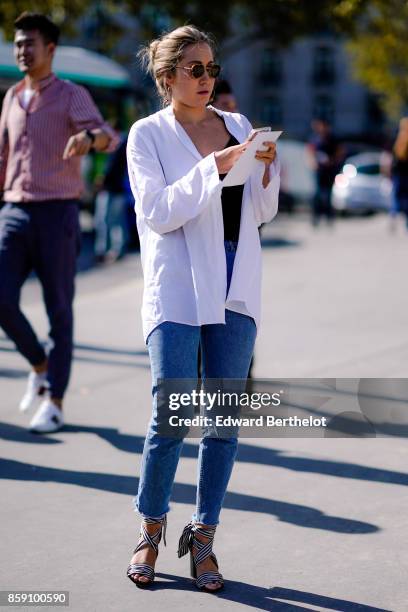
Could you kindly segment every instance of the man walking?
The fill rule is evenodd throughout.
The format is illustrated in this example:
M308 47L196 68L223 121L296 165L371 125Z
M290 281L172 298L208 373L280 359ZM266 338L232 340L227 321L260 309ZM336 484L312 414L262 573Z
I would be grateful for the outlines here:
M16 61L25 78L6 92L0 120L0 186L5 204L0 212L0 325L32 367L26 392L20 404L20 410L25 411L44 398L30 424L30 429L38 433L55 432L63 426L62 402L69 380L72 356L74 279L80 238L78 200L81 194L80 156L87 154L91 149L113 151L119 142L116 134L104 121L87 91L78 85L57 78L52 71L52 63L60 29L44 15L24 12L15 22L14 52ZM46 353L20 308L19 303L21 287L32 269L36 272L42 286L44 300L50 325L50 350Z
M336 174L338 173L344 155L344 151L335 137L332 133L330 124L324 118L316 118L312 122L313 135L309 142L308 147L311 158L311 166L315 173L315 194L312 203L312 224L316 227L319 223L322 215L326 216L328 222L332 223L334 219L334 211L331 202L331 193Z

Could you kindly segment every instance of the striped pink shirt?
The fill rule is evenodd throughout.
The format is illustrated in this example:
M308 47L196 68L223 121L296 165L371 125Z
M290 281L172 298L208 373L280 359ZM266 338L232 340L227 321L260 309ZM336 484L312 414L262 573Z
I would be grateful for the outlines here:
M24 80L8 90L5 96L0 121L0 192L4 190L3 199L7 202L24 202L60 199L78 199L83 191L83 183L81 177L81 156L76 156L64 161L63 154L68 138L84 129L102 128L111 138L106 151L111 152L118 146L119 136L106 124L86 89L69 81L61 80L52 74L40 81L40 87L32 97L27 109L24 108L22 98L24 87Z

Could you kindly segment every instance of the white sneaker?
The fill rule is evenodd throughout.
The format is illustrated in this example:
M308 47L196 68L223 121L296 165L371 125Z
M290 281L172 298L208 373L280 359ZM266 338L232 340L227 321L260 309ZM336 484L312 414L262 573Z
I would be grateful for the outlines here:
M20 403L19 407L20 411L25 412L32 408L34 405L48 388L47 378L47 374L46 372L38 374L34 371L31 371L28 377L27 386L26 391Z
M60 430L64 424L63 415L61 410L49 399L45 399L41 404L38 410L32 419L29 426L30 431L37 433L51 433Z

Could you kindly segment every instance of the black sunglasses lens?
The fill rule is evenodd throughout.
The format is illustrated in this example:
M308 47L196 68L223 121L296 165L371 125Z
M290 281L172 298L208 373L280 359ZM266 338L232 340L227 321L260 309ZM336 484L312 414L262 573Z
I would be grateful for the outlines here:
M203 76L205 69L203 65L201 64L197 64L192 67L191 73L193 77L193 78L197 79Z
M211 66L209 70L209 75L213 78L217 78L220 73L221 69L222 68L218 65L215 64Z

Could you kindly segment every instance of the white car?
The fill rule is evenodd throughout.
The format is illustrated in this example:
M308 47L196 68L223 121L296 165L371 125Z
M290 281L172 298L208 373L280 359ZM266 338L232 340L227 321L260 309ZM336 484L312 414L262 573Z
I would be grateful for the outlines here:
M382 154L378 152L366 152L349 157L344 164L341 173L336 175L332 191L331 199L333 208L339 211L348 212L369 212L381 210L389 210L391 206L391 200L392 186L390 178L380 173Z

